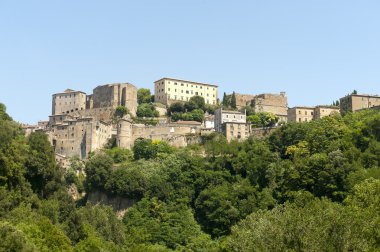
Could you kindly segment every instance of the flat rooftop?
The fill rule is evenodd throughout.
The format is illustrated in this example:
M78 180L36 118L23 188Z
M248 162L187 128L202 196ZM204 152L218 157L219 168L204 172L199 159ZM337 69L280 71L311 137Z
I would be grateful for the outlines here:
M155 82L155 83L163 80L171 80L173 81L184 82L196 84L210 86L218 88L217 87L219 86L212 84L204 83L191 81L189 80L178 79L167 77L165 77L160 79L156 81Z

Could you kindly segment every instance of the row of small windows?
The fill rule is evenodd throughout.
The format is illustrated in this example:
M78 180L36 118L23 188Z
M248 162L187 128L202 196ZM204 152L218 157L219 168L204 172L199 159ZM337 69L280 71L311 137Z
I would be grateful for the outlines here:
M185 86L185 85L184 83L180 83L180 86ZM203 89L203 86L201 85L199 85L200 90L201 89ZM160 82L162 83L159 83L159 85L164 85L164 82ZM174 82L175 87L177 85L179 84L176 82ZM189 84L187 83L186 82L186 87L189 87ZM192 84L190 84L191 87L194 87L194 85ZM198 87L198 85L195 85L195 88L199 88ZM206 87L208 91L209 89L208 85L207 87ZM170 80L168 83L169 86L170 82ZM214 86L212 89L215 90Z
M56 96L55 98L61 99L64 98L70 98L74 97L72 98L76 97L76 94L70 94L68 95L64 95ZM80 94L80 96L85 96L82 94Z
M303 113L301 112L303 111L297 111L300 113L297 113L301 115ZM312 111L309 113L312 115L315 113ZM307 115L307 111L305 111L304 114Z

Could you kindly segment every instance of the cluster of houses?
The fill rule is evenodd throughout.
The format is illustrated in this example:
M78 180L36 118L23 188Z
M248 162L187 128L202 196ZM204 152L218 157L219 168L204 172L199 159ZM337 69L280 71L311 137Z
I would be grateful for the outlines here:
M170 78L162 78L154 83L154 101L161 114L158 125L149 125L137 123L133 120L137 110L137 88L131 83L119 83L103 85L96 87L91 94L68 89L61 93L52 94L52 113L47 121L42 121L35 125L24 125L27 134L37 130L46 131L59 161L75 156L85 159L89 153L101 148L112 139L116 140L116 145L122 148L132 148L136 138L146 138L154 140L164 140L173 146L180 147L196 142L199 136L216 131L224 134L229 142L234 139L243 140L256 133L258 129L253 129L247 121L247 116L244 108L250 105L255 112L269 112L277 116L282 123L293 122L307 122L337 113L343 114L364 109L380 107L380 96L372 95L350 94L340 99L339 106L330 106L320 105L313 107L298 106L288 109L288 101L285 92L277 94L243 94L235 93L237 110L216 109L214 115L206 114L204 122L186 121L171 122L165 115L166 108L175 102L185 102L194 96L202 96L207 104L218 106L218 85ZM127 108L130 114L116 120L114 116L115 109L121 106Z

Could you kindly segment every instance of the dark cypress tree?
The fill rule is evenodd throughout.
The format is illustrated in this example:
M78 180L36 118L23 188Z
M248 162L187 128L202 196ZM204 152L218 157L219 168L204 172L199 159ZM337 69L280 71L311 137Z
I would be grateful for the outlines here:
M222 103L223 107L228 107L228 102L226 93L224 92Z
M236 99L235 92L232 93L231 102L231 107L234 109L236 109Z

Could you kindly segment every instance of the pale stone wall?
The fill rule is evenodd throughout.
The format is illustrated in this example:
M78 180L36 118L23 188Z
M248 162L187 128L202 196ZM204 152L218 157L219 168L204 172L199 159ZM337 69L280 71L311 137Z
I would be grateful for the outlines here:
M178 101L185 102L189 100L192 97L196 95L200 96L204 98L206 104L217 104L218 94L218 87L215 85L196 82L176 79L164 78L159 80L154 83L154 88L155 102L161 103L165 105L169 105L174 102Z
M126 106L132 115L136 115L137 105L137 88L133 85L129 83L120 83L118 84L111 84L99 86L93 90L92 103L93 108L97 108L110 107L116 108L118 106Z
M340 112L339 107L327 106L316 106L314 110L314 119L320 119L324 117L332 115Z
M236 101L236 105L238 109L242 108L246 106L250 106L252 101L255 97L255 95L243 94L235 93Z
M380 96L374 95L366 95L352 94L339 99L340 100L340 111L343 115L344 114L348 112L354 112L363 109L372 108L370 107L380 106Z
M226 137L228 142L232 141L230 140L235 140L242 141L248 138L250 134L250 125L245 123L231 122L225 122L222 126L222 128L223 132Z
M200 125L187 125L174 123L170 124L154 126L138 124L133 124L131 120L127 119L122 119L118 121L117 132L117 145L122 148L131 149L136 139L141 138L149 139L154 140L166 141L173 146L178 147L182 147L187 145L186 139L186 135L191 134L200 134Z
M314 107L292 107L294 108L289 108L288 113L288 122L305 122L312 121L314 118Z
M102 148L107 142L110 137L111 139L112 126L99 121L94 121L93 118L81 118L79 119L69 119L57 124L51 126L51 139L56 153L66 157L78 156L81 158L86 158L89 152Z
M256 113L259 112L268 112L272 113L276 115L280 118L280 121L286 122L288 117L288 101L285 92L281 92L280 94L262 94L258 95L252 100L252 104Z
M64 93L61 93L53 94L52 99L52 115L56 115L67 114L77 111L86 109L86 95L84 92L67 89Z
M167 114L167 109L165 107L155 106L155 109L159 112L159 116L166 116Z
M234 111L224 110L222 108L218 108L220 109L215 110L214 121L214 125L215 129L217 132L221 132L223 131L222 126L225 122L231 122L242 123L246 123L246 114L238 111Z
M100 108L96 108L88 109L81 111L77 111L72 114L75 117L91 117L95 120L97 121L101 121L110 122L112 119L114 115L115 109L112 107L104 107Z

